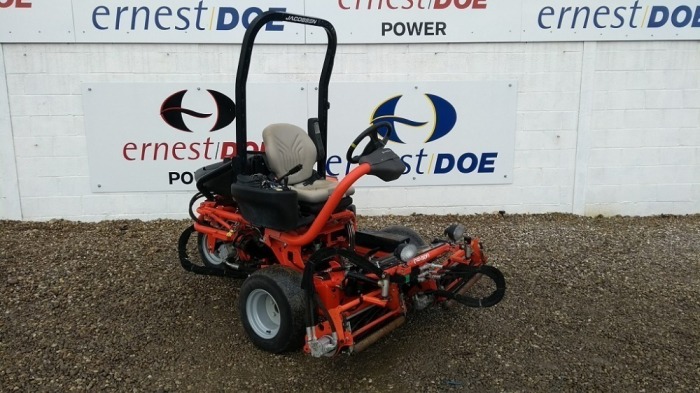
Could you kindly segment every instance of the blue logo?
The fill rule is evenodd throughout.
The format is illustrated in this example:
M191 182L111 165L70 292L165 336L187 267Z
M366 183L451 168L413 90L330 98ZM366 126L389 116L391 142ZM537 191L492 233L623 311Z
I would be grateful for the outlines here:
M447 135L455 126L457 119L457 114L453 105L446 100L436 95L426 94L425 95L433 109L433 117L432 122L426 121L424 122L416 121L396 115L396 108L403 95L393 97L380 104L374 112L371 118L371 123L380 122L389 122L393 126L398 123L417 128L425 126L432 123L433 128L425 143L431 142L439 139ZM389 139L394 142L404 144L396 131L396 129ZM380 134L384 135L386 130L380 130Z

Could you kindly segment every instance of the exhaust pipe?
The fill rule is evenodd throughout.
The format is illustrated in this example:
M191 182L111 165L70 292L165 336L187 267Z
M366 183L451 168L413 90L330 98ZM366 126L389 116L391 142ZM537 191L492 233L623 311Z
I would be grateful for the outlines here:
M360 342L355 344L353 348L353 353L358 353L363 351L383 337L387 335L399 327L403 325L406 321L406 317L402 315L380 329L368 336Z

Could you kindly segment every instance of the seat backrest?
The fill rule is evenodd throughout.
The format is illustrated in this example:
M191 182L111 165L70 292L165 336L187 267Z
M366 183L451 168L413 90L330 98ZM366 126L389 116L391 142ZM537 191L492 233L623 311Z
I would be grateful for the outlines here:
M279 177L285 174L294 167L301 164L303 168L295 174L289 176L289 184L293 185L306 180L312 176L314 164L316 163L316 148L313 142L307 134L299 127L291 124L281 123L270 125L263 130L263 139L268 167Z

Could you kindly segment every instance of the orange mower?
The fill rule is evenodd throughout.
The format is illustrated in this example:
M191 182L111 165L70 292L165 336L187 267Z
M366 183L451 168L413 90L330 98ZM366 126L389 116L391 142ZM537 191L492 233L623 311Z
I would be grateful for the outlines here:
M359 230L352 198L354 183L364 176L375 176L387 182L398 179L406 168L397 154L385 146L394 130L390 122L378 122L361 132L348 149L347 160L357 165L340 181L326 177L328 109L328 91L337 43L335 30L329 22L318 18L275 12L264 12L251 23L244 37L235 85L236 156L200 169L195 174L198 193L191 199L189 211L194 223L181 234L178 246L180 263L192 273L245 278L239 296L239 310L245 331L255 345L264 350L276 353L302 348L315 357L328 357L343 353L360 352L404 323L409 310L420 310L437 303L458 303L470 307L490 307L500 302L505 292L505 278L498 268L488 265L480 240L467 236L463 225L453 224L444 230L445 239L426 242L411 228L393 226L380 231ZM287 22L322 28L327 32L328 44L319 84L318 118L308 119L308 133L293 124L271 124L263 130L264 152L247 151L246 86L253 46L258 31L269 22ZM480 279L490 279L494 289L485 297L471 297L466 293ZM190 238L197 232L197 249L203 264L192 263L187 250ZM364 147L357 156L354 152L362 143ZM203 202L193 211L193 205L203 198Z

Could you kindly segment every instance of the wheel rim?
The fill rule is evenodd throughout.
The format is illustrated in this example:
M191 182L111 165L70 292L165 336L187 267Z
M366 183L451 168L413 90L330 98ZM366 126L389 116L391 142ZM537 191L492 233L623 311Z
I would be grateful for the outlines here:
M203 255L209 264L217 266L222 264L225 260L219 256L219 252L218 250L220 246L218 242L215 246L213 252L210 252L208 245L208 238L206 234L203 237L202 243L200 246L202 250Z
M255 334L265 339L269 339L275 337L279 331L281 319L279 308L275 300L270 293L262 289L255 289L249 295L246 301L246 312L251 327Z

